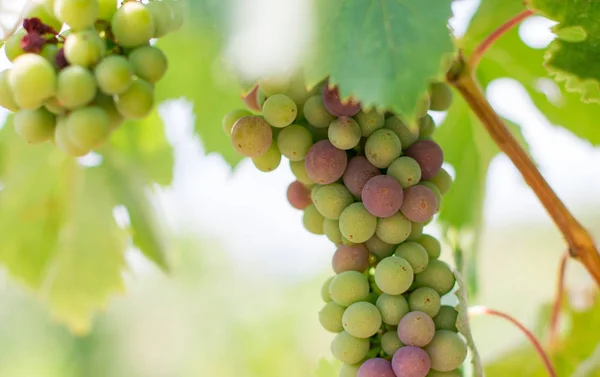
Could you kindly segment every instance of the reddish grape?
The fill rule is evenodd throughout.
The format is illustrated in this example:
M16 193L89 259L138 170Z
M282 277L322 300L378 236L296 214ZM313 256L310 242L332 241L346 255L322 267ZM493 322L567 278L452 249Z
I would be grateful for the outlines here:
M436 212L438 206L436 198L432 191L428 187L419 185L408 188L404 192L404 200L400 210L409 220L421 223L429 221Z
M361 196L365 208L373 215L382 218L390 217L396 213L402 206L404 196L402 188L399 182L393 177L385 175L378 175L367 181L363 188Z
M305 158L305 163L306 171L310 179L319 184L329 184L335 182L342 177L347 165L347 156L345 151L336 148L327 140L321 140L313 145L308 151Z
M287 198L289 202L294 208L302 210L304 209L312 203L310 196L311 191L305 186L301 183L297 181L293 181L289 186L287 192Z
M356 377L397 377L393 370L390 362L382 358L373 358L375 359L370 359L364 362L359 369Z
M347 168L343 176L343 181L345 185L354 196L360 198L365 185L371 178L381 174L380 170L369 162L365 156L356 156L349 161Z
M365 272L369 266L369 253L364 245L360 244L356 244L352 246L348 246L341 244L334 254L332 260L333 271L337 274L347 271L351 271Z
M409 147L404 154L414 159L419 163L422 172L421 177L422 180L428 180L434 177L441 169L444 159L443 151L438 144L431 140L420 140Z
M426 377L431 367L431 361L429 355L422 348L411 346L404 346L397 350L392 359L392 368L397 377Z
M403 316L398 325L398 329L397 329L399 338L404 344L419 347L423 347L430 343L435 334L436 328L433 319L426 313L418 311L412 311Z
M361 104L352 100L347 101L342 101L337 87L329 88L329 85L324 85L322 92L323 103L328 112L338 117L343 116L353 116L357 114L361 109Z

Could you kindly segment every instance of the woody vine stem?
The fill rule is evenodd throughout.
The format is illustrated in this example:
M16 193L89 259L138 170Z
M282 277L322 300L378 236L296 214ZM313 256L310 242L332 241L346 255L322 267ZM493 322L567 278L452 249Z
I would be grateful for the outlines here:
M569 253L573 258L581 262L592 276L598 285L600 285L600 255L590 234L574 217L541 174L533 162L508 129L506 125L487 100L483 91L474 74L481 57L492 43L533 13L529 10L525 10L502 25L480 44L468 61L461 52L456 63L447 76L447 81L459 91L500 149L510 158L541 202L563 235L568 245Z

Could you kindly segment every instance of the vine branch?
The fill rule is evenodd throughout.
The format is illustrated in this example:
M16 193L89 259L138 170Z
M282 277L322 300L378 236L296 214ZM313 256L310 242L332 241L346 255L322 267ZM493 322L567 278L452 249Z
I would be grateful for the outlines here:
M499 147L511 160L520 172L526 182L532 189L563 235L568 245L569 254L583 264L599 286L600 284L600 255L590 234L574 217L541 174L531 159L508 129L504 122L491 106L474 75L474 70L482 54L498 38L528 16L528 12L524 11L507 22L493 33L476 49L477 53L467 62L463 54L459 54L457 61L447 75L448 82L457 89L484 126L494 141Z

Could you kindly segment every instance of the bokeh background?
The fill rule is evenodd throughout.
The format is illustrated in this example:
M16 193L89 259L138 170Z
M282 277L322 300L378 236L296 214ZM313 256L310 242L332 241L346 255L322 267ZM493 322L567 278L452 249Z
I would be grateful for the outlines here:
M202 140L193 136L194 104L184 99L161 104L160 111L168 137L175 148L176 164L173 185L156 193L153 200L163 214L172 244L173 267L169 275L159 270L134 250L128 253L127 295L112 299L105 311L96 317L91 334L78 338L52 319L44 307L22 286L13 282L4 272L0 277L0 377L207 377L303 377L315 375L320 359L329 358L329 342L332 336L321 329L316 317L321 305L319 291L322 281L331 274L330 260L335 248L323 237L311 235L301 226L301 213L288 205L284 194L293 177L285 163L274 173L263 174L255 170L250 161L242 161L233 171L219 154L206 154ZM565 243L539 203L505 155L494 158L489 171L484 217L486 223L479 243L479 293L473 302L509 312L529 326L535 327L540 309L552 299L560 256L565 252ZM494 106L502 115L520 124L543 174L581 221L600 239L600 174L592 174L600 164L600 151L573 135L548 123L532 104L523 88L513 80L503 79L492 83L487 91ZM251 77L280 69L296 59L288 45L307 42L308 36L298 30L310 30L310 8L305 0L239 0L233 16L235 27L224 52L236 69ZM475 338L485 361L492 361L523 341L520 332L495 318L477 318L473 321ZM551 41L550 22L535 16L519 27L522 39L533 48L543 48ZM576 304L591 282L583 268L570 262L567 273L570 296ZM452 26L458 35L462 34L478 4L477 0L456 1ZM197 77L214 74L212 63L198 68ZM441 237L441 229L433 222L426 231ZM1 53L0 70L9 66ZM553 81L541 83L551 93ZM188 85L203 85L193 76ZM220 124L205 125L220 133ZM450 251L446 246L444 260L451 261ZM248 43L263 35L262 43ZM439 122L445 114L434 114Z

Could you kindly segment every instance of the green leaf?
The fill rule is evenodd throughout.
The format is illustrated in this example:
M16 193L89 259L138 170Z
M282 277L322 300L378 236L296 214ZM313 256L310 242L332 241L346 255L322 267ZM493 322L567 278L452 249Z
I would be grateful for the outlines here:
M426 94L430 81L439 76L443 72L446 59L454 50L447 23L452 14L450 0L332 0L316 2L317 26L314 55L307 62L306 73L308 83L311 87L329 75L331 82L338 85L343 97L353 96L362 101L363 105L385 107L407 117L412 117L422 97Z
M549 45L545 58L545 66L557 81L564 81L567 91L580 93L583 101L600 103L600 67L596 63L600 55L600 25L597 21L600 17L600 5L597 1L581 0L530 0L529 5L535 11L560 23L552 29L559 37Z

